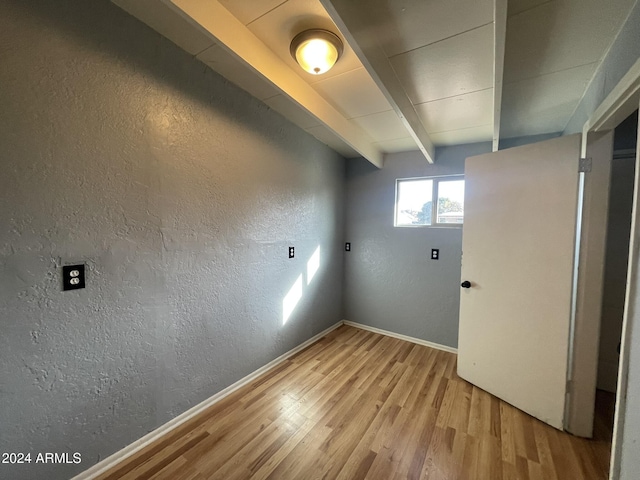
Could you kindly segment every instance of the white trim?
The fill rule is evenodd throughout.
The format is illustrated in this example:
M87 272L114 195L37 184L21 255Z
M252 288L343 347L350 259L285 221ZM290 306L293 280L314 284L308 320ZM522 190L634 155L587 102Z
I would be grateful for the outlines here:
M639 58L597 108L585 124L583 128L583 133L613 129L638 108L638 104L640 97L640 60Z
M380 91L385 97L424 156L429 164L433 164L435 160L435 147L431 139L407 94L382 46L377 39L377 35L372 35L370 29L362 28L361 8L351 8L343 4L338 9L336 0L320 0L320 2L340 32Z
M571 385L574 375L574 364L576 328L578 303L580 270L581 248L584 203L585 183L585 172L578 172L578 197L576 215L576 224L574 242L574 254L572 278L572 284L568 346L566 386L563 428L565 430L570 431L569 419L571 418L571 413L573 406L573 389ZM584 134L581 141L584 146ZM587 157L584 153L581 157Z
M499 151L502 100L503 94L504 61L505 57L507 15L507 0L494 0L493 10L494 30L494 48L493 77L493 132L492 151Z
M332 326L312 337L296 347L280 356L231 385L198 404L127 446L72 478L72 480L92 480L138 452L168 433L191 419L237 390L284 361L318 340L330 332L343 325L344 321L340 321Z
M413 337L408 336L358 323L345 320L342 322L346 325L365 330L391 337L417 344L452 353L457 354L457 348L452 347L431 342Z

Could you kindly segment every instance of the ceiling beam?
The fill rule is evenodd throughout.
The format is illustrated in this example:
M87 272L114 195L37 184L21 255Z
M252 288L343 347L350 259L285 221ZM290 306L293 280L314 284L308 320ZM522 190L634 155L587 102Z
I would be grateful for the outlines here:
M274 85L292 100L308 111L345 142L375 166L382 169L383 161L383 153L375 145L367 133L356 124L345 117L328 102L277 55L257 38L250 30L216 0L163 0L167 5L171 6L188 20L206 31L221 45L247 64L253 70Z
M377 32L366 25L366 12L359 3L352 0L319 0L323 5L378 87L383 93L429 163L434 163L435 155L435 148L413 105L396 74L386 54L378 40Z
M507 0L494 0L494 74L493 83L494 87L493 106L493 138L492 149L494 152L499 150L501 116L505 50L506 38L507 12Z

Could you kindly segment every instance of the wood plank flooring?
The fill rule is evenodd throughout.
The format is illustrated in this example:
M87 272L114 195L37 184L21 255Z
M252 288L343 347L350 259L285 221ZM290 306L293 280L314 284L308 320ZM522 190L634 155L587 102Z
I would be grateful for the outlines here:
M456 355L347 326L342 326L135 455L100 476L100 480L128 479L183 480L206 479L390 479L524 479L528 480L605 479L608 471L612 402L611 397L599 396L599 403L605 405L596 422L596 439L585 440L557 431L464 381L456 375Z

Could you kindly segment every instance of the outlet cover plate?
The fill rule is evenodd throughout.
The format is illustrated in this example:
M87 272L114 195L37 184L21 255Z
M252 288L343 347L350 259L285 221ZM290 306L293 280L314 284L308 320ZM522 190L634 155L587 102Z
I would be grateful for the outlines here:
M63 273L63 291L79 289L85 288L85 267L84 263L79 265L70 265L62 267Z

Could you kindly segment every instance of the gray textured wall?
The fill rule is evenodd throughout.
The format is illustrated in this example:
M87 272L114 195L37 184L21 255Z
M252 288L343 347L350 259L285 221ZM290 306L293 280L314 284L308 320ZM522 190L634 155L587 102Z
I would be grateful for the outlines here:
M81 452L81 465L0 466L0 479L63 479L87 468L319 332L342 319L344 159L107 1L22 2L0 1L0 442L0 452ZM282 300L317 246L321 245L321 267L287 325L282 326ZM87 289L62 293L60 265L87 262ZM287 259L287 246L296 246L296 259Z
M561 136L561 132L557 132L555 133L542 134L520 137L516 137L501 139L499 143L499 149L501 150L515 147L543 141L555 138Z
M419 151L387 155L383 170L376 169L363 160L350 160L347 169L347 207L346 240L352 242L352 251L345 256L345 319L452 347L457 346L462 232L461 228L394 228L395 182L397 178L443 175L463 173L465 157L491 151L491 143L483 143L437 149L435 165L429 165ZM440 248L440 261L430 261L431 248Z

